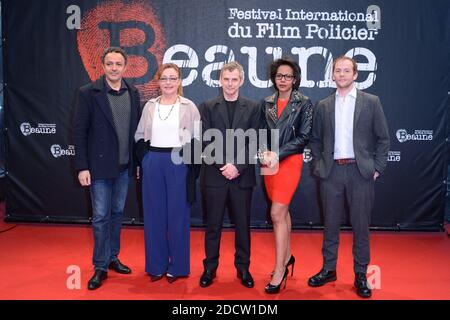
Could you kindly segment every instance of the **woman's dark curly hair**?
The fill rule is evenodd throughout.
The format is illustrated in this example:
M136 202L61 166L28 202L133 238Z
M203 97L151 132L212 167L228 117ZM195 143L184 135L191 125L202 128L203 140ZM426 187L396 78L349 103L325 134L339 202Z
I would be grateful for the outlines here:
M270 67L270 78L273 84L277 91L278 91L275 80L278 68L283 65L286 65L292 68L294 77L295 77L293 84L293 90L298 90L301 80L301 69L297 62L288 57L284 57L273 61Z

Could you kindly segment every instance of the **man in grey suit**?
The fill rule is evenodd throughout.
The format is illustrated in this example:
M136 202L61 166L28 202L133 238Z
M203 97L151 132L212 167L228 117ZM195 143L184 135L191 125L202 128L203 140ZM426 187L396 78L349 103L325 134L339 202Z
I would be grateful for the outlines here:
M316 106L310 143L314 161L314 174L320 178L321 185L320 190L324 213L324 234L322 251L323 257L323 266L321 271L309 279L308 286L319 287L328 282L336 280L336 269L339 240L339 232L344 212L345 199L347 201L353 232L353 249L355 280L354 284L358 295L366 298L371 296L371 289L367 286L366 272L370 259L369 230L371 214L374 202L374 183L386 167L390 141L386 119L379 98L375 96L356 89L354 82L357 77L357 64L352 58L341 56L335 59L333 66L333 78L337 87L336 93L320 101Z

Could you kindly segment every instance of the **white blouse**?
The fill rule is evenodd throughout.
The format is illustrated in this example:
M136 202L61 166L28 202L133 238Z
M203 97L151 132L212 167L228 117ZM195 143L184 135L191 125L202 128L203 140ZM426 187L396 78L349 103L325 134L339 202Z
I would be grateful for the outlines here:
M180 104L181 103L177 102L173 105L164 105L157 102L155 110L154 117L152 125L152 133L151 146L164 148L171 147L182 147L180 140L179 135L179 122Z

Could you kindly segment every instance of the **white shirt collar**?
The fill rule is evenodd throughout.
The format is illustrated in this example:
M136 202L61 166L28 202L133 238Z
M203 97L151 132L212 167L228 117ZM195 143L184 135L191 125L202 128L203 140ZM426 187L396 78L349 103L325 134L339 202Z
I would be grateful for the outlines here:
M349 96L350 96L356 99L357 93L356 86L353 85L353 87L351 91L346 95ZM336 90L336 96L340 97L344 97L340 95L338 90Z

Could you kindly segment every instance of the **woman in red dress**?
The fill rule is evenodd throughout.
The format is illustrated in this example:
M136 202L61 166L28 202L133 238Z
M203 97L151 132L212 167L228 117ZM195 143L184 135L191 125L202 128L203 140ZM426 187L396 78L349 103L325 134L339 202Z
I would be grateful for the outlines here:
M270 212L273 225L275 240L275 266L271 280L265 288L266 293L279 293L282 282L286 283L289 265L292 265L292 275L295 261L290 248L291 219L289 211L289 205L299 183L302 169L303 159L302 153L309 140L312 123L312 104L309 98L301 94L298 90L301 79L301 70L298 64L289 58L283 58L274 61L271 65L270 70L271 79L277 92L265 99L262 105L262 127L268 129L278 129L279 135L278 145L271 140L267 150L262 150L261 162L263 166L264 181L268 196L271 202Z

